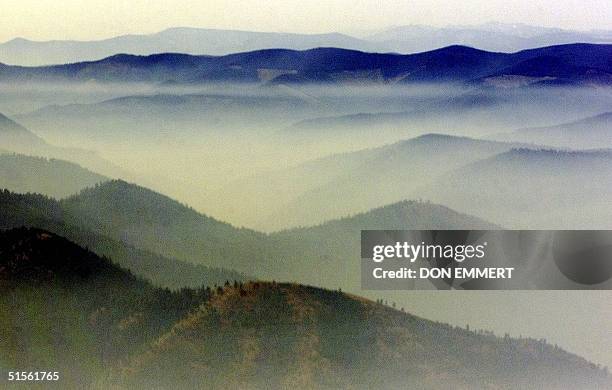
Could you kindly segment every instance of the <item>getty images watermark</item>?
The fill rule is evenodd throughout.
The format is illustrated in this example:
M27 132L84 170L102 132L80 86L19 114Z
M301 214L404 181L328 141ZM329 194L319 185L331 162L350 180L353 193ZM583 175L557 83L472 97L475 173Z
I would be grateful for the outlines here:
M374 290L435 289L502 290L507 289L531 290L578 289L612 289L612 231L580 230L576 231L506 230L487 231L479 230L443 230L393 231L363 230L361 234L361 256L362 288Z

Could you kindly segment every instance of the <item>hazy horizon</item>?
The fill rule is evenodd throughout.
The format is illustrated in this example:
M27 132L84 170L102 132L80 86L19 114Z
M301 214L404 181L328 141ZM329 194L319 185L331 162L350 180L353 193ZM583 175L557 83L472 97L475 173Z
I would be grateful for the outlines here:
M583 31L604 30L612 28L612 11L605 1L595 0L580 3L570 0L558 1L553 8L544 0L514 2L473 0L452 4L435 0L410 2L399 0L388 1L383 4L369 0L363 0L356 4L346 0L335 0L328 2L324 7L310 3L276 0L268 2L264 6L242 1L229 4L213 0L189 0L178 7L167 2L138 0L125 4L115 2L113 8L101 0L65 1L60 8L54 2L30 0L8 0L0 19L0 43L20 38L39 41L56 40L99 40L127 34L152 34L169 28L180 27L311 34L339 32L357 36L394 27L408 25L424 25L436 27L467 26L491 23L515 24Z

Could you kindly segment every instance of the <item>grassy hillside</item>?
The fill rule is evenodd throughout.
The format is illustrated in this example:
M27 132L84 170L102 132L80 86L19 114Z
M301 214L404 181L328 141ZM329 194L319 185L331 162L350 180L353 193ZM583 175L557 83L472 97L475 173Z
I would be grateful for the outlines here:
M52 367L60 372L61 388L142 388L150 386L180 388L225 388L229 387L272 388L393 388L410 382L418 388L473 387L515 388L519 386L562 388L606 386L610 379L604 372L585 360L539 340L498 338L487 332L472 332L428 321L340 292L289 284L255 283L228 285L216 289L184 290L174 293L156 288L90 252L58 236L36 229L16 229L0 233L0 363L6 367L19 367L26 370Z

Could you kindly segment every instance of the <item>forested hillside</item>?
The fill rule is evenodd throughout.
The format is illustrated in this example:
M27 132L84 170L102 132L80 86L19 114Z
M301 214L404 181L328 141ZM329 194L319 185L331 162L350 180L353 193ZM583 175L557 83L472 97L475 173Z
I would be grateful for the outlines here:
M80 223L72 224L65 219L65 214L59 202L53 199L41 195L31 194L16 194L5 190L0 192L0 229L9 229L24 226L42 228L68 238L82 246L88 248L100 256L106 256L111 258L117 263L137 275L148 279L157 285L174 289L185 287L199 287L205 285L220 284L227 280L243 280L247 277L240 273L223 268L208 267L162 256L156 253L135 247L119 239L114 239L88 229Z
M325 287L359 288L359 239L361 229L481 229L494 228L493 224L435 204L411 201L402 202L317 226L284 231L268 235L247 229L240 229L201 214L169 198L142 187L120 181L112 181L100 184L59 202L40 195L19 195L6 191L0 194L0 227L7 228L26 226L43 228L67 237L101 255L109 256L137 274L169 287L194 286L201 282L232 280L243 280L245 276L282 280L295 280Z
M176 292L155 288L102 258L56 235L37 229L16 229L0 232L0 327L1 365L36 370L42 367L51 367L60 372L61 388L144 388L153 386L213 388L244 387L262 388L296 386L304 388L394 388L410 383L426 390L448 386L510 388L523 387L554 388L561 385L580 388L609 386L610 379L605 372L587 361L540 340L500 338L486 332L474 332L428 321L345 293L298 285L256 282L227 284L213 289L183 290Z

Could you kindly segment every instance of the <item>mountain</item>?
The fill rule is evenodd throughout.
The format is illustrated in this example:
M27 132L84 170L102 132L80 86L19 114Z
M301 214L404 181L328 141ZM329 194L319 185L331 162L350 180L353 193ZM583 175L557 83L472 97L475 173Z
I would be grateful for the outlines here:
M68 222L68 217L58 201L41 195L31 194L16 194L3 189L0 193L0 229L10 229L24 226L35 228L41 228L67 238L101 256L112 258L114 262L129 270L139 277L145 278L159 286L175 289L186 287L192 287L211 286L222 283L227 280L245 280L246 276L237 272L221 268L213 268L165 257L153 252L137 248L124 242L120 239L114 239L90 230L76 219L74 225Z
M283 83L299 83L329 84L350 82L389 83L457 82L462 83L478 80L489 81L493 78L511 75L531 78L536 82L543 81L561 83L589 83L609 85L612 67L607 60L612 54L612 45L572 44L532 49L510 54L489 52L464 46L451 46L421 53L405 55L372 53L336 48L321 48L299 51L284 49L271 49L218 56L196 56L169 53L144 56L119 54L96 61L39 67L4 66L0 69L0 81L13 82L40 81L51 82L82 82L94 80L102 82L136 82L194 84L222 82L258 83L271 82L280 77Z
M585 149L612 148L612 112L608 112L598 115L574 121L553 126L520 129L510 133L500 134L493 137L496 139L545 144L551 146L564 148Z
M457 212L441 205L415 201L403 201L344 218L331 220L316 226L304 227L279 231L269 235L270 244L275 250L279 263L276 272L276 278L282 280L298 280L305 283L332 288L339 286L352 291L360 291L361 276L359 266L350 266L360 258L360 230L409 230L432 229L444 230L461 229L496 229L500 227L480 219Z
M272 270L270 261L266 258L265 235L248 229L238 228L200 213L168 197L145 188L119 180L114 180L83 190L78 194L62 200L61 205L67 221L116 240L120 240L138 248L157 253L163 256L214 267L228 268L254 275L265 275Z
M324 47L334 47L373 52L413 53L458 44L496 52L513 52L538 47L579 42L594 43L612 43L612 33L608 31L575 31L515 24L492 23L474 26L435 27L427 26L399 26L370 34L360 39L340 33L314 34L297 34L192 28L172 28L153 34L134 34L93 41L58 40L50 41L35 41L19 38L0 44L0 62L17 65L34 66L91 61L121 53L144 55L171 52L199 55L223 55L238 52L278 48L302 50Z
M0 74L0 81L80 81L93 80L113 82L174 82L189 83L212 82L261 82L261 71L276 70L278 78L284 74L298 75L300 80L313 83L328 83L339 77L345 79L352 75L356 78L377 79L403 78L408 74L421 70L422 74L409 77L418 80L432 80L436 76L451 80L453 75L445 75L443 69L455 66L455 79L462 71L473 78L490 74L495 64L505 57L501 54L489 53L462 47L452 47L423 54L412 55L380 54L333 48L320 48L302 51L279 49L260 50L217 57L211 56L193 56L182 54L159 54L147 56L120 54L97 61L72 64L30 68L11 66L5 67ZM422 67L428 63L433 67L422 73ZM364 75L363 71L375 71Z
M305 226L371 209L403 200L414 196L414 190L448 172L471 163L524 145L437 134L427 134L415 138L376 148L330 156L302 164L296 167L272 172L236 182L224 189L224 193L231 193L232 189L239 189L231 199L235 204L246 205L259 211L250 223L259 223L265 229L274 230L289 226ZM267 203L273 207L265 208L260 199L274 200Z
M301 285L257 282L207 289L171 292L153 287L104 259L58 236L37 229L17 229L0 233L0 306L4 315L0 317L0 361L5 366L20 366L26 370L47 364L60 372L62 387L140 388L148 386L222 388L229 386L259 388L298 386L306 388L330 388L361 387L393 388L402 383L413 383L424 389L452 386L512 388L529 386L548 387L606 387L610 379L604 370L543 340L500 338L486 331L475 332L429 321L355 296Z
M484 78L485 82L495 84L496 79L506 80L510 76L519 76L533 79L533 85L585 85L596 84L609 85L612 80L609 57L612 53L612 45L602 45L601 48L608 47L602 50L595 45L583 44L573 44L547 47L536 49L529 49L514 54L516 62Z
M120 168L101 157L92 151L76 148L71 148L59 147L48 143L43 139L20 124L0 114L0 145L5 152L11 152L34 156L40 156L53 159L69 161L106 176L115 177L131 178L133 175Z
M333 223L311 228L316 232L322 229L324 233L312 233L309 229L284 232L269 235L246 229L239 229L199 213L169 198L142 187L120 181L109 181L84 190L79 194L58 201L37 195L20 195L5 191L0 198L0 228L12 228L22 226L43 228L66 237L102 255L111 257L120 265L165 286L193 285L204 280L244 280L245 276L226 270L230 269L261 278L295 280L331 287L341 286L359 288L359 279L346 272L339 273L345 258L359 247L357 241L360 229L377 228L436 228L446 229L463 227L473 228L493 225L466 215L459 214L441 206L416 203L399 203L342 221L340 225ZM183 262L204 266L191 278L186 277L189 268ZM335 243L320 244L335 237L349 238ZM180 260L175 267L181 271L170 272L174 259ZM320 273L321 268L331 272Z
M129 131L130 137L141 137L146 140L164 136L171 132L172 138L179 140L183 137L202 136L219 129L235 132L257 125L285 127L294 122L321 112L320 105L295 96L266 94L248 95L242 91L236 94L209 93L203 94L180 94L162 93L151 95L125 96L93 103L82 104L52 105L16 117L20 122L44 135L60 139L69 134L85 135L88 140L100 140L105 144L115 141Z
M0 113L0 144L5 148L15 147L19 148L30 147L40 147L45 144L44 140L34 134L19 124Z
M74 194L85 188L109 179L67 161L15 154L0 154L0 188L5 188L15 192L26 193L41 193L52 197L59 198Z
M534 88L530 87L502 88L490 88L483 85L474 85L466 90L447 89L448 96L439 96L408 104L401 110L390 111L361 109L359 113L340 114L311 118L297 122L277 132L276 137L288 147L297 144L303 149L321 150L328 154L365 148L390 143L428 133L443 133L453 135L490 138L498 134L517 130L517 117L521 117L521 127L538 127L572 121L609 110L609 96L605 90L586 88L565 88L561 91L554 88ZM508 141L523 142L518 138L507 138Z
M205 289L176 292L153 287L148 283L135 277L127 271L63 238L42 230L23 228L0 232L0 330L0 363L6 367L21 367L25 370L35 370L45 364L60 372L62 388L82 388L84 382L95 383L97 377L115 362L130 355L162 333L170 329L172 325L210 295Z
M609 229L612 212L609 200L609 192L612 187L612 152L608 150L586 151L567 151L516 149L474 163L453 171L438 179L436 183L416 191L422 197L477 216L498 222L507 228L526 229Z
M425 320L351 295L292 284L249 284L242 288L230 288L206 302L195 312L179 322L144 353L134 359L128 367L127 383L132 386L159 384L166 386L217 388L233 387L282 388L297 386L301 388L368 388L395 389L408 383L421 389L498 387L497 388L588 386L607 383L605 375L581 359L540 341L499 338L489 334L472 332Z
M539 47L580 42L595 43L612 43L612 31L574 31L555 28L538 27L521 24L488 23L474 26L463 26L435 27L420 25L399 26L390 28L367 35L364 39L371 42L375 42L385 47L390 47L394 51L404 53L418 52L438 47L443 47L455 44L481 48L485 50L499 52L512 52Z
M376 45L340 33L318 34L297 34L190 28L171 28L154 34L144 35L128 35L97 41L52 41L40 42L17 38L0 45L0 62L19 65L32 66L90 61L122 53L145 55L168 52L183 53L197 55L220 55L262 49L283 48L301 50L323 47L335 47L375 51Z

